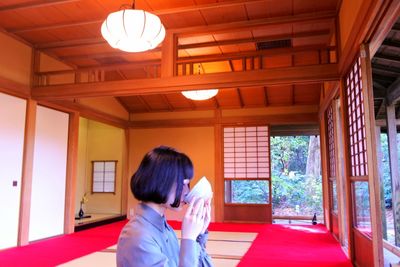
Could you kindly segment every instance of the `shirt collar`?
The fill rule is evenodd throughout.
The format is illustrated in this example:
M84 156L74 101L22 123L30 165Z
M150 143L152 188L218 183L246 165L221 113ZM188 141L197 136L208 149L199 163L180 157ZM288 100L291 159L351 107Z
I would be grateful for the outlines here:
M165 216L162 216L158 213L155 210L144 203L139 203L136 210L136 214L142 217L147 221L149 222L158 229L162 232L164 231L166 223Z

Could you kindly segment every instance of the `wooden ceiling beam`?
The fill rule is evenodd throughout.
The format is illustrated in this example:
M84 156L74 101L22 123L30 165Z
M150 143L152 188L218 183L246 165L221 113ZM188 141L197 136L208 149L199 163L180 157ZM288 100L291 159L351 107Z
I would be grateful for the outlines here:
M36 44L34 47L37 49L42 50L47 50L63 48L76 48L84 46L88 46L105 44L106 42L104 38L87 38L85 39L77 39L61 41L52 42L40 44Z
M396 79L396 81L391 84L387 90L387 97L386 95L387 105L389 106L396 102L400 97L400 77Z
M191 90L211 88L227 88L247 86L263 86L283 84L310 83L325 81L339 80L339 76L337 68L337 64L327 64L323 65L299 66L294 67L278 68L239 72L219 73L183 76L178 76L159 78L142 79L115 81L87 83L34 87L32 90L32 96L36 99L65 99L85 97L102 96L121 96L179 92L184 88Z
M0 12L6 12L18 10L29 9L42 7L47 6L51 6L61 4L70 3L80 1L78 0L38 0L34 1L9 5L1 6L0 8Z
M260 38L249 38L232 40L228 40L212 42L197 43L181 45L178 45L178 49L189 49L206 47L227 45L243 43L247 43L262 42L280 40L284 39L299 38L303 38L319 36L328 35L330 34L330 30L321 30L319 31L313 31L298 33L290 34L286 34L271 36ZM102 38L89 38L85 39L78 39L63 41L59 41L41 44L35 45L35 48L45 51L50 50L62 48L80 48L78 47L97 45L106 44L106 41ZM122 54L123 52L119 52Z
M284 54L292 54L298 52L322 50L332 50L336 48L319 45L314 45L312 46L306 46L291 48L279 48L267 50L232 53L217 55L211 55L187 57L181 57L176 60L177 64L181 63L206 62L220 61L243 58L244 57L269 56L274 56ZM161 60L149 60L147 61L125 63L117 63L104 65L84 67L77 69L77 71L100 70L105 70L126 69L140 67L147 65L161 65ZM68 56L60 57L59 60L72 60L91 59L124 56L124 52L111 52L113 53L91 54ZM72 71L67 70L63 71L53 71L41 72L37 74L62 74Z

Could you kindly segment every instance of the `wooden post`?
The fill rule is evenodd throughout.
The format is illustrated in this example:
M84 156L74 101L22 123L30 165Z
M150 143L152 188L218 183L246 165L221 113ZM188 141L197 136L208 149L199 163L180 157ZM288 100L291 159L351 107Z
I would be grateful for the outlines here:
M20 210L19 226L18 241L18 246L21 246L29 244L29 228L30 214L31 200L32 184L33 162L34 150L35 138L36 118L37 102L28 98L27 103L26 113L25 132L25 138L23 152L22 175L21 191Z
M368 178L370 198L371 225L372 235L372 240L374 264L375 267L381 267L384 265L383 256L382 226L381 221L382 213L381 215L380 196L380 185L378 167L376 152L375 122L374 111L374 105L372 75L372 70L368 44L362 44L360 48L360 53L363 90L365 118L366 139L367 147L368 169Z
M325 224L327 226L328 230L332 232L332 229L330 213L330 200L329 183L328 160L328 152L327 146L328 148L327 135L326 124L325 111L321 115L319 124L320 130L320 136L321 160L322 176L323 204L323 208Z
M346 100L347 102L345 91L346 89L343 78L340 83L340 105L341 109L340 120L338 116L337 119L341 121L335 124L339 125L334 131L340 136L341 142L339 141L335 144L341 145L341 151L343 153L336 158L340 161L336 166L340 166L337 173L337 181L341 183L337 185L338 191L338 195L343 201L339 202L338 209L345 210L346 214L345 219L339 219L339 226L341 227L342 234L344 235L347 228L348 253L348 255L353 263L355 257L354 242L354 237L352 228L353 224L353 198L351 192L350 169L350 152L348 148L350 147L347 129L348 129L348 118ZM340 224L342 222L347 225ZM344 206L341 208L341 204ZM344 217L344 214L340 215Z
M130 191L130 186L129 159L129 152L130 154L129 147L130 149L129 142L129 128L128 128L124 130L125 140L125 147L123 151L122 175L121 188L121 213L122 215L129 214L128 209L128 195Z
M396 126L395 110L395 106L396 105L392 104L386 107L387 121L388 140L389 150L389 156L390 168L392 184L392 198L393 216L395 231L395 245L400 247L400 180L398 160L398 154L396 138L397 133Z
M215 113L216 122L214 127L215 145L215 185L214 202L215 222L223 222L224 218L224 194L225 196L224 187L224 178L222 174L223 172L222 160L223 156L222 145L222 141L223 135L221 121L221 110L217 109Z
M66 185L65 213L64 226L64 234L74 233L75 213L75 201L76 193L77 171L78 145L79 131L79 112L74 112L69 114L69 124L68 137L67 162Z
M163 42L161 49L162 56L161 57L161 77L170 77L176 75L176 68L177 46L177 39L175 35L171 32L167 30L166 32L166 36Z
M381 197L380 202L381 200L381 206L382 214L385 214L385 210L386 210L385 206L384 189L383 173L382 160L383 156L382 151L382 147L380 135L381 135L381 129L380 125L375 127L376 131L376 135L377 153L378 166L380 182L380 189ZM387 225L386 216L382 216L382 226L383 232L382 230L383 237L386 241L387 239Z

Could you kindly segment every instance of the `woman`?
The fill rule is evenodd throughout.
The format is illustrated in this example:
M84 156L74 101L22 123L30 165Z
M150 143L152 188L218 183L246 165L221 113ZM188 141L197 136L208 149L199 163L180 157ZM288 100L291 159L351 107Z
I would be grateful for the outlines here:
M145 267L156 266L175 267L212 266L211 260L205 250L205 244L208 238L207 229L211 219L211 200L193 199L189 205L182 222L182 238L180 248L174 231L168 224L165 218L165 213L167 209L177 211L181 210L184 199L189 191L189 183L193 175L193 166L191 161L186 155L168 147L162 146L154 149L145 155L138 169L131 179L131 190L135 198L141 201L136 208L135 215L123 229L120 235L117 248L117 267Z

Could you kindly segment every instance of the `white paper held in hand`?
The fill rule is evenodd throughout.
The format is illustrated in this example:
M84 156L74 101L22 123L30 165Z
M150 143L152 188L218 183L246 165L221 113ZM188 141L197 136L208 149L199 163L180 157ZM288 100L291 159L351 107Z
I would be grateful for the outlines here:
M185 202L189 204L194 197L198 198L202 198L205 200L209 199L212 195L212 188L210 183L204 175L196 184L191 190L185 198Z

